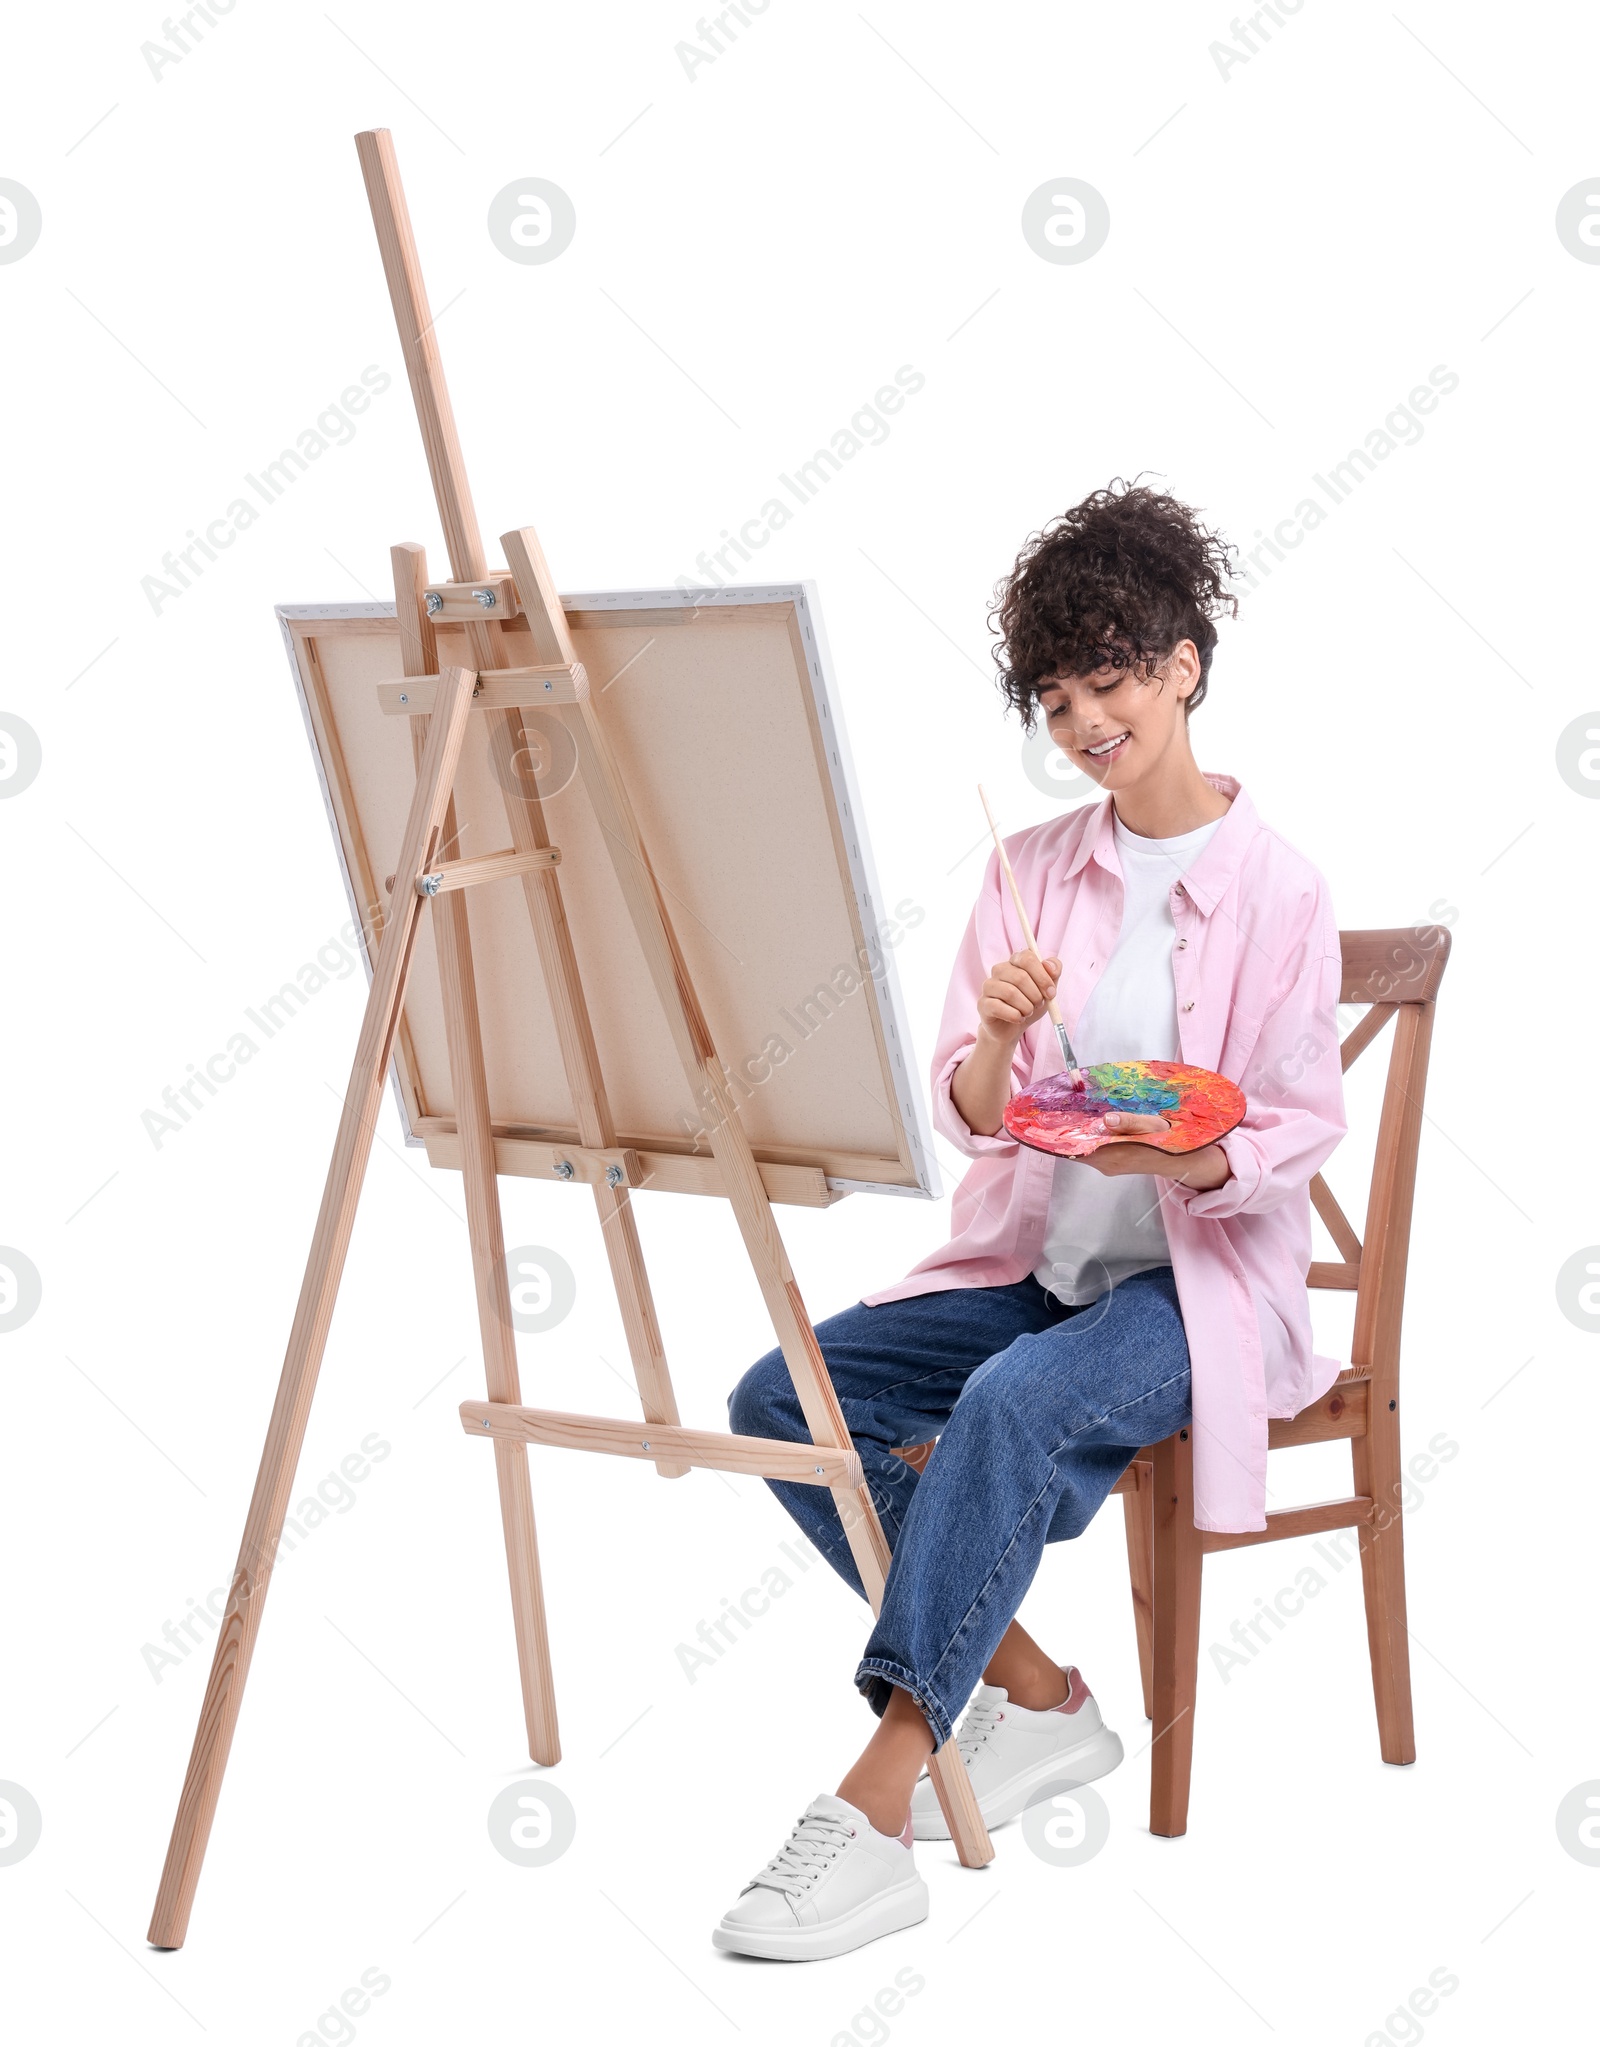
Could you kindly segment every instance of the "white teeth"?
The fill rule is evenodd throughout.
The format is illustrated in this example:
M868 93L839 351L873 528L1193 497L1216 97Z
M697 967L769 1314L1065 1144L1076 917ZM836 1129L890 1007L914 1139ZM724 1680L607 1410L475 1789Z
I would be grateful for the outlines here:
M1109 752L1128 735L1122 734L1109 741L1087 749L1090 754L1096 756Z

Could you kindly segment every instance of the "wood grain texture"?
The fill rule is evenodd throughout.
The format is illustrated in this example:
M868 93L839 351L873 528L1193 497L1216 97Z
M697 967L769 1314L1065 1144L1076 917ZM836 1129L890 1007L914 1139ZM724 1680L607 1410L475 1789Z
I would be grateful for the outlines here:
M1309 1189L1312 1205L1329 1231L1347 1264L1358 1274L1362 1249L1360 1239L1322 1176L1319 1172L1312 1178Z
M1370 1401L1370 1382L1364 1374L1347 1370L1314 1402L1293 1417L1268 1420L1268 1449L1289 1448L1305 1443L1343 1439L1363 1434L1367 1431Z
M433 925L457 1119L470 1247L488 1398L516 1403L521 1396L504 1252L504 1242L466 903L458 894L433 900ZM529 1470L525 1454L509 1445L496 1445L496 1472L529 1753L534 1761L550 1766L560 1759L559 1731ZM431 635L422 595L427 575L423 549L405 546L392 550L397 616L410 619L401 640L407 659L422 662ZM457 837L453 799L445 811L441 838L449 844ZM411 726L420 755L428 724L419 714Z
M1296 1416L1268 1422L1268 1450L1342 1438L1350 1440L1353 1492L1344 1498L1268 1513L1263 1531L1201 1532L1193 1528L1192 1456L1186 1433L1143 1451L1156 1465L1154 1617L1156 1739L1152 1753L1151 1830L1179 1834L1187 1827L1203 1555L1352 1526L1359 1535L1369 1654L1381 1756L1400 1766L1416 1759L1403 1550L1399 1377L1404 1294L1433 1017L1451 941L1447 930L1428 928L1342 932L1342 1002L1371 1006L1340 1044L1343 1070L1394 1021L1362 1242L1319 1174L1310 1195L1346 1261L1310 1265L1307 1284L1357 1292L1350 1366L1319 1399ZM1137 1607L1143 1575L1128 1499L1130 1575Z
M524 877L525 896L567 1081L585 1148L595 1152L617 1149L617 1135L558 879L552 871ZM603 1178L590 1182L643 1413L652 1423L677 1423L677 1403L627 1185L611 1185ZM527 852L550 846L540 795L513 771L513 760L525 741L520 711L506 712L490 733L500 764L499 780L514 845ZM582 673L557 603L558 632L552 627L541 598L532 609L522 595L524 617L542 658ZM688 1466L663 1458L656 1467L662 1477L682 1477Z
M421 905L409 892L396 904L383 932L304 1279L197 1728L148 1937L157 1948L182 1945L214 1815L293 1483L349 1243L401 1009ZM434 849L449 799L450 784L466 727L474 678L469 670L453 670L430 730L396 871L416 872Z
M390 132L380 129L357 134L356 145L422 438L455 580L471 582L484 575L483 553L437 341Z
M726 1198L721 1169L713 1157L659 1152L624 1144L620 1149L639 1160L638 1174L629 1184L650 1190ZM565 1178L556 1171L556 1160L564 1156L577 1161L602 1161L617 1155L611 1151L552 1142L547 1138L517 1138L496 1133L497 1170L504 1175L551 1180ZM818 1168L761 1162L758 1169L769 1201L824 1209L843 1197L829 1189L824 1174ZM425 1120L420 1129L431 1166L459 1169L460 1155L451 1119ZM574 1177L588 1183L604 1178L603 1172L577 1171Z
M853 1450L823 1450L811 1445L659 1424L485 1402L462 1402L459 1411L465 1433L516 1443L532 1443L652 1461L664 1455L688 1465L819 1486L855 1488L863 1482L859 1459Z
M1202 1538L1193 1521L1192 1442L1186 1429L1151 1447L1153 1474L1153 1655L1150 1831L1156 1835L1175 1836L1186 1832L1193 1748L1198 1668Z
M437 622L466 622L477 623L516 617L520 609L513 580L506 574L491 574L466 582L433 582L424 591L424 612ZM493 597L493 604L485 605L480 599L485 594Z
M1122 1493L1131 1596L1145 1717L1152 1720L1154 1711L1154 1598L1153 1523L1154 1467L1149 1459L1134 1459L1113 1491Z
M1355 1060L1376 1038L1397 1012L1397 1005L1393 1003L1372 1005L1340 1042L1341 1071L1348 1071Z
M588 674L581 663L507 667L497 673L481 674L473 708L485 712L535 708L578 701L589 692ZM386 715L411 715L432 710L438 677L431 673L400 680L379 682L376 687L379 709Z
M391 138L383 129L356 138L453 574L457 583L481 584L487 574L482 545ZM521 877L541 965L555 1008L561 1054L586 1146L603 1150L617 1143L554 869L544 869ZM599 1183L593 1191L643 1410L652 1422L677 1422L677 1406L627 1190ZM503 794L514 847L521 853L551 847L537 793L521 793L509 759L523 743L521 714L513 709L499 715ZM477 621L465 627L479 672L495 671L511 665L500 633ZM552 653L548 622L530 618L542 661L580 668L557 603L561 639ZM664 1477L681 1476L684 1467L663 1460L657 1467Z
M427 878L437 884L435 888L420 892L438 895L505 879L515 878L559 865L560 850L554 846L523 851L509 849L491 854L437 862L427 871Z
M1363 1525L1371 1519L1373 1502L1370 1496L1356 1495L1268 1513L1266 1530L1232 1532L1202 1531L1200 1535L1201 1548L1206 1553L1258 1545L1262 1543L1321 1533L1340 1528Z
M1342 931L1342 1004L1385 1004L1391 1001L1431 1003L1435 999L1451 947L1451 932L1439 925Z

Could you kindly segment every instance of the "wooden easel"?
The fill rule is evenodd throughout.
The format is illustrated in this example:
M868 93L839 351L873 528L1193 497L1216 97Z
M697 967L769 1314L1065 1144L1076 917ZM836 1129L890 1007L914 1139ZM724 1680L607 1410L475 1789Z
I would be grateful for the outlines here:
M664 1477L699 1466L828 1486L873 1610L880 1606L890 1554L769 1203L576 652L536 534L528 528L502 536L510 573L488 574L390 135L378 129L356 140L455 581L430 585L420 545L392 549L397 614L410 699L417 778L323 1199L148 1936L156 1948L179 1948L185 1935L307 1425L397 1032L423 903L431 903L489 1399L461 1405L463 1428L493 1441L530 1754L540 1765L561 1756L525 1444L541 1442L652 1461ZM618 1145L540 800L503 774L511 844L505 852L473 859L449 858L456 836L451 786L470 719L485 716L508 765L525 743L521 711L556 705L575 742L583 789L600 822L635 932L695 1100L706 1104L714 1156L811 1433L810 1446L681 1428L630 1200L638 1163ZM646 1426L522 1407L464 889L520 875L581 1135L572 1170L593 1188ZM961 1862L978 1867L994 1855L954 1742L936 1753L929 1768ZM519 615L535 643L538 666L514 669L486 615ZM434 622L464 621L475 667L439 669Z

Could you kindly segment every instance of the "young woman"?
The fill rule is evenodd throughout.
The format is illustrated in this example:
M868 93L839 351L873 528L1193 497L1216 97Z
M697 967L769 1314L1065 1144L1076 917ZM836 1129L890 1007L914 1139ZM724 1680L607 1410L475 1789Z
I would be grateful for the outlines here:
M717 1947L779 1959L832 1956L927 1916L911 1842L948 1837L924 1763L954 1732L990 1828L1016 1816L1040 1786L1100 1777L1123 1756L1076 1667L1059 1664L1014 1619L1047 1543L1080 1535L1140 1447L1191 1428L1197 1526L1223 1531L1264 1527L1267 1422L1314 1401L1340 1367L1312 1353L1305 1275L1311 1253L1308 1184L1345 1132L1335 1012L1341 983L1339 933L1321 874L1262 821L1235 779L1198 769L1187 728L1206 691L1230 566L1227 546L1172 497L1134 485L1097 492L1030 540L998 595L1002 687L1029 730L1040 711L1058 748L1107 794L1006 841L1044 958L1028 950L993 856L952 977L932 1073L936 1125L974 1163L953 1199L953 1238L897 1284L818 1325L817 1336L893 1552L884 1601L855 1677L880 1723L834 1794L815 1798L774 1859L747 1885L712 1936ZM1061 1066L1045 1004L1056 993L1080 1060L1176 1059L1222 1072L1245 1089L1246 1119L1217 1143L1183 1156L1127 1141L1059 1162L1012 1141L1001 1120L1008 1098ZM747 1372L728 1403L735 1431L809 1439L780 1351ZM836 1510L825 1490L774 1482L780 1501L851 1586L862 1590ZM893 1452L939 1439L921 1475ZM1161 1119L1108 1116L1132 1138Z

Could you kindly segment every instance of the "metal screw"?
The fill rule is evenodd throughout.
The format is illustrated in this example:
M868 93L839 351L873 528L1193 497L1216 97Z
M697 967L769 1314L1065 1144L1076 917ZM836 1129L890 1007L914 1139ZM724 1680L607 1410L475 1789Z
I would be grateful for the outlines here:
M419 876L416 884L419 894L429 898L437 896L442 886L442 876L436 873Z
M409 697L407 693L402 692L399 697L399 701L402 705L408 703Z
M482 1417L481 1425L485 1430L489 1429L491 1425L489 1416Z
M549 693L553 691L553 682L546 680L543 685L545 692Z
M642 1440L641 1445L642 1449L647 1451L651 1448L648 1440Z
M495 608L497 600L496 593L492 588L476 589L473 594L476 602L486 610Z
M566 1181L573 1180L575 1173L575 1168L570 1160L563 1158L556 1161L554 1167L555 1174L560 1179Z
M813 1468L817 1475L824 1475L824 1467L817 1465Z
M443 610L445 601L442 595L436 591L426 591L425 596L425 605L427 613L431 616L436 615Z
M606 1183L614 1188L622 1184L624 1177L623 1169L620 1164L613 1162L607 1166L605 1174Z

